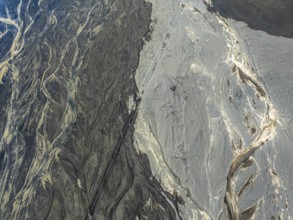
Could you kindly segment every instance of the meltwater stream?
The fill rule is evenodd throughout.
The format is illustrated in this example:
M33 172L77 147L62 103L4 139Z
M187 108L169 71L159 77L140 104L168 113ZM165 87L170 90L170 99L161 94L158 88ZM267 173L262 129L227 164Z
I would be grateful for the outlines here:
M132 143L133 126L137 111L137 90L133 75L138 64L139 54L144 42L143 38L148 32L152 5L141 0L129 1L87 1L5 0L0 2L0 43L1 47L0 70L0 150L0 218L5 219L131 219L146 217L160 219L176 219L171 195L162 191L156 179L152 179L148 161L146 155L139 155L134 149ZM128 110L129 100L133 100L134 107ZM155 208L146 206L150 201Z
M293 174L292 149L293 129L293 75L292 2L283 0L278 1L178 0L62 0L0 0L0 219L57 219L140 220L151 219L198 220L292 219L293 207L292 178Z

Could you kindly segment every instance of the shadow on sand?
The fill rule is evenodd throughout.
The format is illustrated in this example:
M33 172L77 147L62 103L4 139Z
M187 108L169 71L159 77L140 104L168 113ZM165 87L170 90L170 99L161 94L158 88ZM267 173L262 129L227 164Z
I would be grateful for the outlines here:
M271 35L282 36L288 38L293 38L293 0L228 0L212 0L214 5L213 7L208 10L213 11L218 11L222 16L247 23L250 28L257 30L261 30L266 32Z

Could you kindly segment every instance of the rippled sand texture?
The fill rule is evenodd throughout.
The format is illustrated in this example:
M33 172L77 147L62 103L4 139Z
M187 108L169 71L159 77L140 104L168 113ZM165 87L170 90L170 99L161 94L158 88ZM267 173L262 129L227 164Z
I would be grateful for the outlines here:
M164 190L171 192L176 190L176 196L182 199L184 203L177 202L178 206L177 215L184 219L231 219L235 220L258 219L292 219L293 194L290 189L292 185L292 145L291 140L293 136L292 109L293 66L292 61L293 39L273 36L265 32L253 30L246 24L223 17L210 1L183 1L169 0L163 1L151 0L153 7L151 29L153 31L150 42L143 48L136 79L142 98L134 134L137 150L144 152L149 156L153 174L160 182ZM273 7L267 3L264 10ZM284 18L288 11L284 9ZM235 10L242 10L235 5Z
M163 191L157 181L152 177L147 157L136 152L132 144L133 123L136 117L137 91L133 76L138 64L140 50L143 44L143 37L147 34L151 15L151 5L141 0L76 1L40 0L1 1L0 36L1 53L0 74L2 83L0 87L0 176L0 219L7 219L127 219L175 219L175 212L171 194Z
M292 15L282 6L291 4L283 0L274 5L274 1L267 1L263 8L259 1L234 1L232 5L223 0L182 0L151 0L147 2L140 0L86 0L82 1L66 0L1 0L0 5L0 211L0 219L41 219L152 220L202 220L292 219L293 207L293 163L292 156L293 122L292 118L293 106L293 41L290 28ZM277 17L275 24L269 20Z

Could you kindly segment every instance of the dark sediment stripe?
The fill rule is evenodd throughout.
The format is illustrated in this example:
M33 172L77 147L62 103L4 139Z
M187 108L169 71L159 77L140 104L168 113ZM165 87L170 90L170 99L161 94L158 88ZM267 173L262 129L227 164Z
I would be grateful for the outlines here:
M80 219L91 216L95 219L133 219L144 216L150 219L176 219L176 212L173 208L172 199L152 176L149 162L146 155L139 155L134 148L132 139L137 109L129 114L127 104L129 97L133 96L137 103L137 88L133 77L139 61L139 53L143 45L143 37L148 33L151 11L151 5L141 0L126 0L118 1L110 0L107 6L104 2L88 1L44 1L39 8L35 1L23 1L21 16L23 22L22 33L26 33L20 40L25 39L24 47L18 55L9 61L10 69L4 83L0 88L1 116L0 136L1 134L0 167L2 176L0 186L11 186L12 188L0 187L0 215L2 219ZM5 128L9 128L11 139L5 139L3 135ZM17 0L11 13L13 18L17 15ZM30 23L29 17L37 19L34 23ZM148 201L152 202L152 207L145 205ZM10 110L13 116L7 115Z

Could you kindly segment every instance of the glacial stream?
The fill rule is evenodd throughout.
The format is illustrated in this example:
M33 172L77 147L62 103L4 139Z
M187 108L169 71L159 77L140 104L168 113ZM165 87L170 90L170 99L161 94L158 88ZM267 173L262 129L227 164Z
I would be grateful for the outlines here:
M224 0L164 0L83 0L0 0L0 219L52 219L143 220L148 219L173 220L223 220L270 219L291 220L293 211L293 168L292 155L293 121L292 117L293 105L293 49L291 3L284 0L278 2L268 1L262 6L259 1L231 2Z

